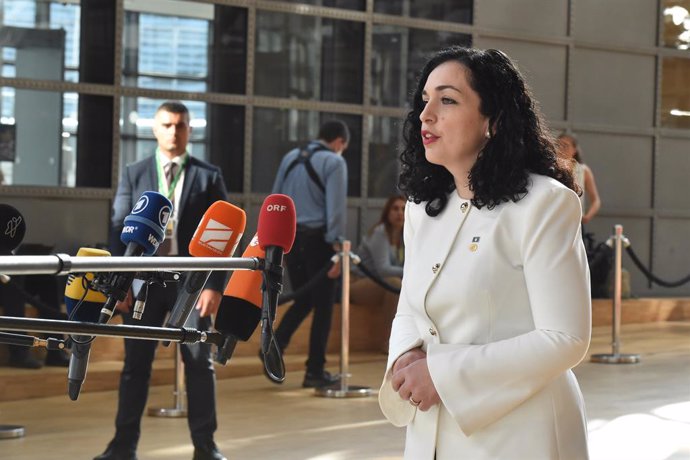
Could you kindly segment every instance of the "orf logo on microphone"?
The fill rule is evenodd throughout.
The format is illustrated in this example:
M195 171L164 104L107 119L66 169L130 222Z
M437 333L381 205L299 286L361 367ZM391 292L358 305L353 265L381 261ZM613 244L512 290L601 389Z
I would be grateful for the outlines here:
M283 205L274 204L271 204L267 205L266 210L269 212L283 212L287 210L287 206Z
M135 205L131 212L131 214L137 214L143 211L147 207L149 203L149 199L147 195L142 195Z

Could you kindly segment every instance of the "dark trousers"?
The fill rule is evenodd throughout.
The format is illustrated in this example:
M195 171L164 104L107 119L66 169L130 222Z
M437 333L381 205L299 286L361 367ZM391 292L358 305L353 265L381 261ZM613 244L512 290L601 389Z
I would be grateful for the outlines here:
M286 349L293 334L312 310L314 311L313 321L311 326L308 359L306 363L307 372L317 374L323 372L326 360L326 352L332 317L335 281L330 278L326 278L311 290L295 300L294 304L288 309L276 331L277 341L282 350ZM292 289L297 290L308 282L327 264L334 253L332 246L324 241L323 232L315 231L298 231L291 252L286 255L286 262Z
M120 382L118 408L116 419L116 432L113 443L116 447L135 450L140 436L140 424L147 400L153 359L158 341L125 339L125 360ZM213 441L213 435L217 427L215 407L215 375L211 355L211 344L180 345L180 350L184 363L188 410L188 423L193 443L197 447L210 445ZM130 325L162 326L167 312L174 306L176 295L176 286L167 287L151 286L142 320L133 320L130 314L124 316L124 323ZM205 330L210 329L211 321L209 317L200 318L195 308L185 326Z

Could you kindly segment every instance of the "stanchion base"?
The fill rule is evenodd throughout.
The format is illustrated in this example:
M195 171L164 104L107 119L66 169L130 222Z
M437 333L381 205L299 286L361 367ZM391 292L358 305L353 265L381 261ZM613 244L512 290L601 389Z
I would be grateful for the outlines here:
M639 363L640 359L639 355L635 354L595 354L591 356L591 362L599 363L612 364L630 364Z
M0 425L0 439L7 439L20 438L25 436L25 430L23 426L13 425Z
M149 408L148 415L154 417L179 418L187 416L187 410L182 408Z
M341 384L325 387L320 387L315 389L315 395L320 397L345 398L366 397L371 396L372 392L370 387L360 386L346 386L343 388Z

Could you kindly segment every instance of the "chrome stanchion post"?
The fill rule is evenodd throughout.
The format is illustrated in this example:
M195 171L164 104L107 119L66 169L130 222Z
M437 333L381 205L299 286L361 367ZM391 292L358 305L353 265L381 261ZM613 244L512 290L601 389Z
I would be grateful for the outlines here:
M20 438L25 435L25 430L23 426L15 425L0 425L0 439L11 439Z
M174 398L174 407L154 407L148 409L148 416L159 417L178 418L187 416L186 402L185 400L186 394L184 376L184 367L182 360L179 343L177 343L175 347L174 356L175 361L174 366L175 380L173 392Z
M615 253L614 266L614 292L612 306L612 354L594 354L591 358L591 362L612 364L631 363L638 363L640 359L638 354L620 354L620 338L622 297L622 252L623 246L627 247L630 245L629 241L623 234L623 229L622 225L614 225L614 235L607 241L607 245L613 245Z
M349 386L349 335L350 329L349 318L350 302L349 298L350 290L350 269L351 243L348 239L342 242L341 267L342 292L341 297L341 348L340 371L340 383L329 387L322 387L314 389L317 396L340 398L363 397L371 395L371 388L362 386Z

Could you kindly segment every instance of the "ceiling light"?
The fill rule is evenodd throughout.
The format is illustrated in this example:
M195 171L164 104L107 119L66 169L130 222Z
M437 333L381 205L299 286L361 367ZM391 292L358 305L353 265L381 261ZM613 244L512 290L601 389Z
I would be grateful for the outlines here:
M664 16L672 16L672 20L675 25L678 26L682 24L686 17L690 16L688 10L680 6L672 6L674 7L664 9Z

